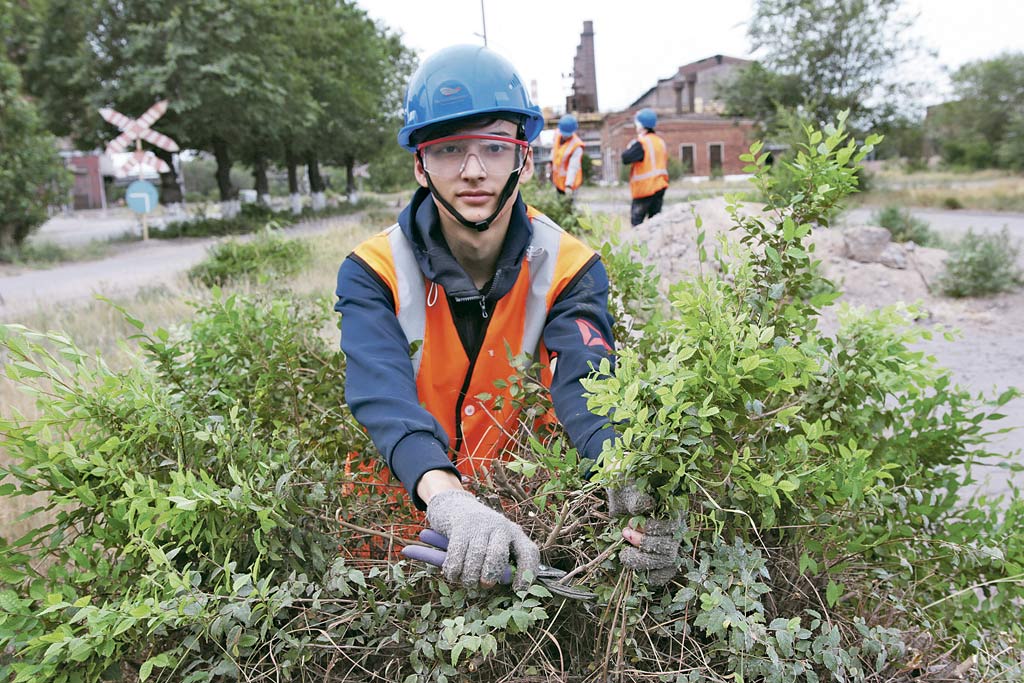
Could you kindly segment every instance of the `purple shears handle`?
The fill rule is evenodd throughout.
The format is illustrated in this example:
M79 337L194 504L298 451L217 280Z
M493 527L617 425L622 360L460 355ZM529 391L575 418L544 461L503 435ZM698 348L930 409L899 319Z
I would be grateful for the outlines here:
M424 562L441 568L447 556L448 540L445 536L430 529L423 529L419 535L420 541L434 547L429 547L410 545L403 548L400 553L407 558ZM507 566L500 580L501 584L512 584L512 568Z

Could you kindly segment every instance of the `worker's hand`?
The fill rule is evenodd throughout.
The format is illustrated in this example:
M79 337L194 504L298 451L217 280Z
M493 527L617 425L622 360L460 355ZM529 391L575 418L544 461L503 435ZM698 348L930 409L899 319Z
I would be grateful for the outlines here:
M679 514L669 519L647 519L643 525L637 528L627 525L622 531L623 536L633 547L622 550L619 557L623 565L638 570L647 570L649 583L654 586L663 586L677 573L679 549L686 527L683 515ZM644 515L654 509L654 499L631 483L619 488L607 489L609 512L613 517L624 516L634 517Z
M538 574L540 561L539 551L520 526L480 502L468 491L452 489L440 492L429 500L426 515L431 528L448 538L447 556L442 567L442 573L446 580L454 582L460 581L465 585L490 587L499 581L509 562L509 547L514 550L516 570L513 583L514 590L525 590Z
M574 190L571 188L566 187L565 192L564 192L566 197L570 200L572 200L574 194Z

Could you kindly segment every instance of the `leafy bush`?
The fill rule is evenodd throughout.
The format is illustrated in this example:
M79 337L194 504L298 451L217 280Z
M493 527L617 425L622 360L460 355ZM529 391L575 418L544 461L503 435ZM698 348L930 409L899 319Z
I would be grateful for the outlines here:
M898 242L912 241L921 246L934 246L938 244L939 238L930 228L926 221L916 218L909 210L890 204L872 215L872 220L876 225L886 228L890 231L893 241Z
M578 233L580 227L575 204L572 198L559 194L551 183L545 182L528 183L522 187L523 200L529 205L534 207L568 232L573 233Z
M593 604L557 599L541 584L520 593L447 586L435 570L393 559L387 550L408 534L409 511L383 487L364 485L360 469L380 470L372 445L344 407L344 359L317 335L330 321L328 302L214 295L186 327L148 332L135 320L143 355L137 366L117 373L61 335L0 326L10 376L39 398L37 417L0 419L4 450L12 458L0 495L47 494L40 528L0 548L0 653L0 677L21 681L175 680L418 681L566 680L681 681L940 681L971 653L989 678L1020 679L1020 574L1024 565L1024 505L979 501L961 508L956 498L973 462L986 459L983 424L1014 392L988 402L965 394L912 345L923 332L900 328L898 312L848 313L835 339L818 333L814 312L836 296L815 277L809 235L816 218L842 196L849 162L865 150L842 145L842 128L809 142L805 201L776 206L771 220L733 214L744 246L719 245L719 268L660 297L650 269L619 244L605 246L621 361L617 376L587 379L595 409L613 409L621 435L588 485L577 456L557 426L538 427L531 418L551 408L545 391L528 370L507 379L526 416L510 462L474 483L477 494L525 526L548 564L568 570L598 596ZM627 475L650 487L663 509L684 510L689 519L679 576L665 591L619 565L620 528L608 522L600 487ZM765 181L757 144L747 159Z
M1024 533L998 520L1001 504L981 500L961 506L958 497L974 463L999 457L985 451L984 419L999 419L999 407L1018 395L1012 390L993 400L970 396L913 346L928 333L908 328L900 311L844 312L834 339L817 331L816 311L836 298L835 290L819 283L808 235L856 183L854 168L875 141L857 149L840 128L812 131L792 167L801 197L776 192L757 143L744 158L770 202L767 220L731 210L744 247L719 246L719 277L700 276L670 289L670 314L644 329L641 343L621 345L614 378L586 380L591 408L617 420L620 439L607 445L593 483L609 486L633 480L655 498L662 515L687 515L685 572L689 578L694 562L705 568L728 547L736 560L725 584L743 586L742 594L706 585L694 626L706 627L702 650L716 674L782 680L897 678L884 664L922 633L966 654L1007 628L1017 649L1022 635L1012 614L1023 597ZM839 626L831 653L810 673L789 668L790 636L775 630L794 619L806 625L808 618ZM1020 674L1019 648L1002 664ZM947 662L919 672L923 675L956 665ZM1009 507L1018 516L1024 506L1017 498ZM995 593L977 594L972 587L983 585ZM802 637L816 641L823 636L802 631ZM761 573L759 555L768 558Z
M964 208L962 202L958 198L951 196L944 198L942 203L944 208L951 210L959 210Z
M286 239L278 232L268 228L251 241L241 242L233 239L218 244L211 248L206 259L189 270L189 279L208 287L221 286L233 281L247 280L252 281L267 280L297 273L312 259L312 252L307 242L300 239Z
M1006 226L997 234L974 233L971 229L951 248L951 252L945 263L945 268L938 283L946 295L956 297L980 296L1008 291L1022 284L1022 272L1016 261L1020 253L1020 245L1012 240Z

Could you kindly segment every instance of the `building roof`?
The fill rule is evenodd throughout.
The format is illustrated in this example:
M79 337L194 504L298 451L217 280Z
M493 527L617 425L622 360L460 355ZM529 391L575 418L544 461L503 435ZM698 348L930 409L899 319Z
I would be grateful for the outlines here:
M657 89L661 84L674 81L683 81L692 80L688 77L695 76L701 72L724 64L738 67L752 64L754 60L750 60L718 54L710 57L695 61L678 67L677 72L670 77L658 79L656 83L632 102L628 108L635 107L645 98Z

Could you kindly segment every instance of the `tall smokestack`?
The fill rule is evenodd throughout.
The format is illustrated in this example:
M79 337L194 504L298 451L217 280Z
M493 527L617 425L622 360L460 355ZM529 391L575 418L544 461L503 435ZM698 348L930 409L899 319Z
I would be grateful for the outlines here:
M598 112L593 22L584 20L584 26L574 60L572 95L566 100L566 110L587 113Z

